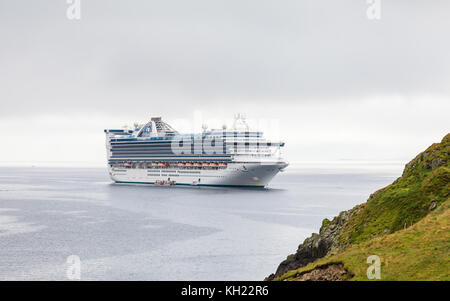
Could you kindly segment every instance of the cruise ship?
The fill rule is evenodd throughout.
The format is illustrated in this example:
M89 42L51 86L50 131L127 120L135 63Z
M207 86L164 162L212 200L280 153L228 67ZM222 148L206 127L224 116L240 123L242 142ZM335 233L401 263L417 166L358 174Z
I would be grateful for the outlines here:
M209 130L203 125L203 132L195 134L180 134L159 117L153 117L148 123L141 125L135 124L133 129L124 128L120 129L105 129L108 166L110 177L115 183L162 185L168 186L177 185L201 186L242 187L266 187L273 177L289 165L281 159L281 148L285 146L283 142L268 141L260 131L250 131L244 117L238 114L235 119L232 130L224 126L219 130Z

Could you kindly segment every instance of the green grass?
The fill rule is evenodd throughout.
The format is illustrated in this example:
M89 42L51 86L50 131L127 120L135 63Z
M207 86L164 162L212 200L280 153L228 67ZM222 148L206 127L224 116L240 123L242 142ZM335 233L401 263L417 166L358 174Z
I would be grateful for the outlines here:
M321 229L327 227L330 223L331 225L331 221L329 219L325 218L324 220L323 218Z
M382 280L450 280L450 202L449 198L450 190L450 134L446 134L441 143L435 143L407 164L401 177L388 186L372 194L365 204L358 205L361 209L347 220L340 238L340 248L336 254L329 254L325 257L297 270L291 271L282 276L277 280L293 280L297 274L314 269L316 267L333 263L343 263L345 268L353 275L352 280L367 280L366 273L368 265L365 260L371 255L378 255L382 260ZM430 213L430 206L435 203L438 207ZM331 222L326 218L322 224L323 228Z
M417 222L427 215L430 205L434 201L439 205L449 196L450 188L450 162L449 158L450 150L450 133L443 140L440 144L433 144L424 152L420 154L407 165L401 178L397 179L394 183L373 194L364 205L364 209L350 219L346 224L345 230L341 237L341 243L345 245L362 242L377 236L389 234L408 227ZM439 167L432 169L427 167L436 158L443 159L446 163Z
M352 276L351 280L368 280L366 273L368 266L366 262L367 257L371 255L378 255L381 259L381 280L450 280L450 200L447 200L421 221L405 230L400 230L395 233L372 239L368 241L350 246L341 253L331 254L304 267L287 273L275 280L294 280L297 274L309 271L317 267L334 263L342 263Z

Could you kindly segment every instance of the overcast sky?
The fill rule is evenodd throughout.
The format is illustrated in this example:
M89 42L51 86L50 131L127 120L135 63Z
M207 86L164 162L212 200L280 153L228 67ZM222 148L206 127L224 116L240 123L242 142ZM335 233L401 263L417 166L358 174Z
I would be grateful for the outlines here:
M0 162L84 161L102 165L105 161L105 143L102 129L145 121L152 116L161 116L184 131L182 119L191 120L201 114L211 125L224 123L236 113L244 113L252 120L276 120L282 140L286 141L285 155L288 161L369 160L394 160L407 161L430 144L439 141L450 129L450 1L381 0L381 19L370 20L366 13L369 6L365 0L278 1L254 0L189 0L141 1L81 0L81 20L69 20L65 14L69 4L64 0L0 0L0 122L2 142Z

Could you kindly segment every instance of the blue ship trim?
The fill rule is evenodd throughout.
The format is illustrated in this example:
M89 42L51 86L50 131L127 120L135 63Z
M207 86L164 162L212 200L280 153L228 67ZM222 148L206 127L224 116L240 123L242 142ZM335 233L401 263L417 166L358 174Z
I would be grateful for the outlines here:
M108 163L115 163L128 161L133 162L144 162L161 161L180 162L178 161L185 162L194 162L198 161L207 162L232 162L232 158L213 158L215 159L209 158L171 158L173 159L164 158L158 159L158 157L152 158L154 159L148 158L112 158L108 160Z
M243 188L254 188L261 189L265 187L266 186L260 185L256 185L258 186L252 185L224 185L216 184L218 185L212 184L196 184L180 183L176 183L171 185L167 185L155 184L155 182L143 182L115 181L115 183L122 184L136 184L149 185L153 185L165 187L174 186L190 186L194 187L198 186L209 187L222 187Z

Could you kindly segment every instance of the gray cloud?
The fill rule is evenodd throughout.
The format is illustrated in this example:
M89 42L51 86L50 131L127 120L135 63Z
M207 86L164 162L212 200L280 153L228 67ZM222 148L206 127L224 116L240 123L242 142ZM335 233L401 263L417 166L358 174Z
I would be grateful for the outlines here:
M213 0L123 1L101 0L82 0L82 18L79 22L66 20L66 0L31 1L19 0L0 0L0 126L3 130L2 140L7 147L0 148L0 157L12 162L59 161L88 161L103 165L105 158L103 129L137 121L143 122L151 115L161 115L170 123L179 119L192 119L194 111L199 110L205 118L227 119L237 112L243 112L253 119L276 119L281 126L280 137L287 145L285 152L287 161L310 160L408 160L433 142L439 141L448 131L448 112L450 108L450 20L448 16L450 1L382 0L381 21L371 21L366 18L366 0L322 1Z
M423 94L448 96L450 84L450 20L448 16L450 5L448 1L382 1L382 15L380 21L369 21L366 17L366 0L331 1L252 1L248 0L232 1L108 1L104 0L90 1L82 0L82 20L68 21L65 14L66 1L33 1L1 0L0 5L0 82L0 114L19 115L40 113L89 112L117 113L125 111L133 113L156 106L163 111L171 110L178 115L186 109L185 105L214 107L219 101L229 101L231 105L241 102L276 102L283 105L305 102L355 101L360 97L389 94L415 95Z

